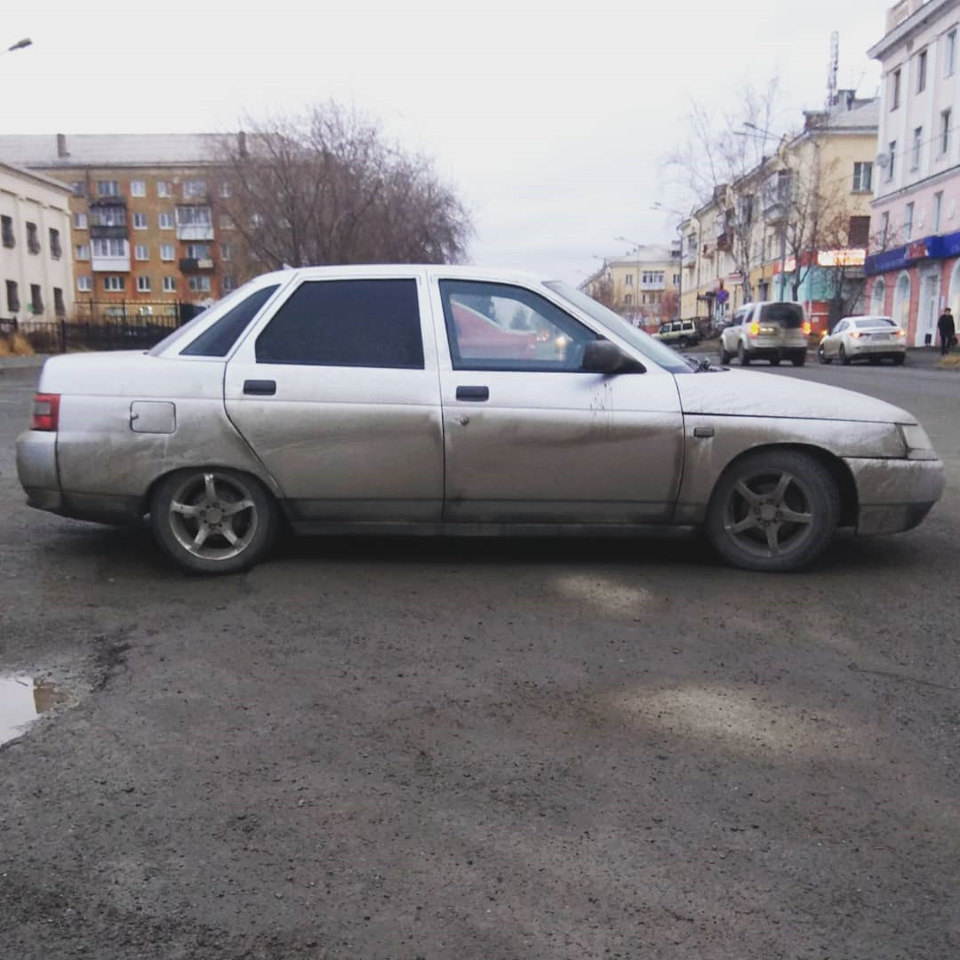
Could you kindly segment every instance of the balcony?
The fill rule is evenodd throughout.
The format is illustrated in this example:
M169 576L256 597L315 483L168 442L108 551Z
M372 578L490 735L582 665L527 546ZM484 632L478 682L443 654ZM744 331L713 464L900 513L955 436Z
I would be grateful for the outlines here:
M91 266L93 271L98 272L107 272L114 273L129 272L131 268L130 263L131 263L129 253L122 256L101 256L93 255L91 259Z
M207 258L198 259L196 258L181 258L179 261L179 271L185 274L201 273L212 271L216 268L214 260Z
M177 239L190 242L197 241L212 241L214 238L214 229L212 224L178 224L176 231Z
M89 200L89 208L94 209L108 207L121 207L126 208L127 204L127 198L119 194L114 196L106 196L94 198Z
M126 225L99 225L91 224L88 229L91 239L113 239L128 240L128 229Z

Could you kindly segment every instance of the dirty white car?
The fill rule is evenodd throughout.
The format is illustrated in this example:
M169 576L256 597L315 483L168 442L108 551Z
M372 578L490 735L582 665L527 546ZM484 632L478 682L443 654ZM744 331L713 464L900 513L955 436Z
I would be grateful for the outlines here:
M212 573L243 570L265 556L283 522L306 533L529 534L641 532L653 524L703 527L720 554L735 565L756 570L790 570L811 563L841 526L863 534L893 533L917 526L942 493L944 470L923 429L909 413L874 399L825 386L691 363L565 283L462 267L368 266L292 270L260 276L149 351L76 355L50 358L42 371L31 426L17 441L18 472L31 506L76 518L110 523L149 520L159 545L185 570Z

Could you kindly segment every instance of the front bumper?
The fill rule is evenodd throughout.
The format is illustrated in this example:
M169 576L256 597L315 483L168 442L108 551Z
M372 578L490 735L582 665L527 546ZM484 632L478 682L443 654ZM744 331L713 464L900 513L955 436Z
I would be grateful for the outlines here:
M860 535L872 535L902 532L914 528L922 521L942 495L945 484L944 466L940 460L870 459L849 458L845 460L856 483L859 503L856 533Z

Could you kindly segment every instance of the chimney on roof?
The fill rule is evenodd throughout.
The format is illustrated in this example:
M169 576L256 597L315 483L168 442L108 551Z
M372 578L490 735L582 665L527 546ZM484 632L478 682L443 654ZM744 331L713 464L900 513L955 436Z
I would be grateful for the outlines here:
M243 131L239 131L237 136L238 142L238 153L241 158L246 158L248 155L246 139L246 133Z
M57 152L58 158L66 158L70 156L67 146L66 136L61 133L56 134L57 144Z

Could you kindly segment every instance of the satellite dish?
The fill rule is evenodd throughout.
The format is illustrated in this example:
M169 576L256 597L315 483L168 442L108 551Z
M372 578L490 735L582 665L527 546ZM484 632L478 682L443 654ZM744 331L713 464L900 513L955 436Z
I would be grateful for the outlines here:
M876 165L882 169L886 169L889 164L889 156L885 153L880 153L876 158Z

